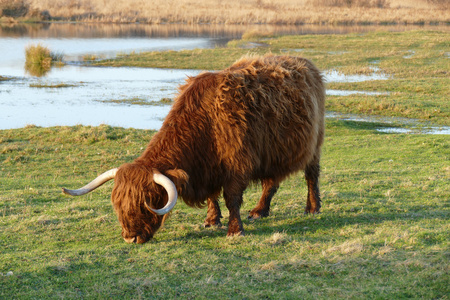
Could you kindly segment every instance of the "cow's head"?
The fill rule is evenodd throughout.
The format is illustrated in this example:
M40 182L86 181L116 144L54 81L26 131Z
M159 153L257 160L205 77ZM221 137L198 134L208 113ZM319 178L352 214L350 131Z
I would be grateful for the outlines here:
M71 190L63 189L64 193L75 196L83 195L93 190L109 180L114 179L115 182L111 198L115 210L122 227L122 236L127 243L144 243L151 239L155 233L160 227L164 221L167 215L175 205L177 200L177 189L174 183L174 180L182 186L187 182L187 176L185 172L181 170L170 170L166 172L167 176L162 174L156 170L140 164L126 164L118 168L110 170L104 173L87 185L77 190Z

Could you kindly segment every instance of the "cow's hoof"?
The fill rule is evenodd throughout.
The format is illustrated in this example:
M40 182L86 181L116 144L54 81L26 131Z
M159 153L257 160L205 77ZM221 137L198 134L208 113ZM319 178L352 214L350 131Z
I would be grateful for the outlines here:
M219 221L211 220L205 220L204 224L203 225L204 228L215 227L220 227L222 226L222 222L221 224L220 219Z
M262 218L270 216L268 211L257 210L253 210L249 212L248 220L256 220Z
M229 232L227 233L227 237L231 238L234 237L238 237L243 236L245 235L243 231L238 231L240 232L234 232L236 233L232 232L231 233Z

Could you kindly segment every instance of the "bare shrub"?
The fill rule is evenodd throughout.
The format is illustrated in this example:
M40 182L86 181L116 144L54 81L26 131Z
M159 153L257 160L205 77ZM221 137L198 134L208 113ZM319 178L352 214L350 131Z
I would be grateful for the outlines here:
M29 7L27 3L23 0L0 0L0 16L17 18L18 17L23 17L28 13Z

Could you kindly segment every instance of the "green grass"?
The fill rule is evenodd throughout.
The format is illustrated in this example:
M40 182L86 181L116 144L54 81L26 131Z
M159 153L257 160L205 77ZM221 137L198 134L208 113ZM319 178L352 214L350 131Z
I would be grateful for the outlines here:
M322 213L316 216L305 216L302 212L306 196L306 187L301 172L283 182L274 200L270 217L250 222L244 219L245 237L226 238L226 228L203 229L201 225L206 215L206 209L192 209L180 201L162 229L151 242L141 245L127 245L120 236L121 229L109 200L112 182L86 196L73 198L62 195L61 187L77 188L103 171L132 160L140 154L152 136L152 131L115 128L107 126L89 127L85 126L41 128L32 126L22 129L0 131L0 298L97 298L134 299L138 298L229 299L339 299L387 299L410 298L445 299L449 296L449 249L450 233L448 196L450 192L450 153L448 136L383 134L376 131L382 124L356 122L328 119L327 134L323 150L321 188L323 199ZM244 193L243 215L254 206L261 192L259 186L252 186ZM229 215L221 199L225 225Z
M56 84L45 84L33 83L35 84L30 84L29 87L34 88L63 88L74 87L78 87L78 85L62 83Z
M0 82L3 81L13 80L11 79L13 78L3 76L0 75Z
M448 32L430 31L408 31L406 32L375 32L341 35L310 35L273 37L250 34L242 40L229 42L227 47L212 49L203 49L176 51L150 52L137 54L123 55L115 59L99 61L95 65L196 69L209 70L219 70L227 67L244 54L262 54L269 53L298 55L311 59L321 70L336 70L344 74L370 74L380 72L390 76L388 80L369 81L356 83L329 83L329 89L378 91L390 93L376 96L359 95L345 96L328 96L327 101L327 110L348 113L358 113L413 118L427 120L443 125L450 125L450 61L449 57L450 41Z

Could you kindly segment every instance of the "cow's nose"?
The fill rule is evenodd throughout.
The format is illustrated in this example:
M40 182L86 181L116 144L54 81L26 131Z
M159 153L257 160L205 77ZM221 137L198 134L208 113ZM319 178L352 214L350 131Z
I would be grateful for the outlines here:
M125 242L130 243L136 243L136 237L133 237L129 238L124 238Z

